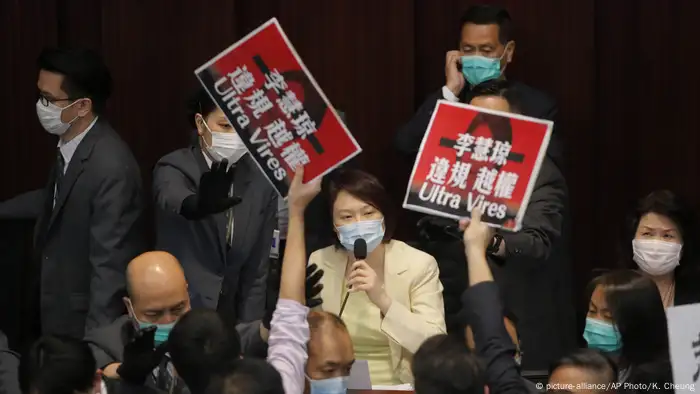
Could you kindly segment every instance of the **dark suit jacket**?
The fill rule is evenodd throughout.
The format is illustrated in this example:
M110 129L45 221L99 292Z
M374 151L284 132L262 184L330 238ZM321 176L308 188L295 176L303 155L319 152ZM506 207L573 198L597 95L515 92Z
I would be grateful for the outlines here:
M122 297L125 289L125 270L128 262L145 249L142 227L144 204L142 182L138 165L128 147L106 120L100 118L81 141L69 163L61 184L61 190L52 209L54 189L53 178L54 168L45 189L27 193L0 204L0 217L38 217L35 233L35 253L38 260L34 277L41 283L33 284L40 289L40 308L43 334L57 334L82 339L87 329L110 323L123 313Z
M0 330L0 394L19 394L21 393L19 385L19 356L14 352L9 349L8 342L4 334Z
M397 150L406 155L412 156L416 155L427 129L433 112L438 101L443 99L442 88L436 92L428 96L410 121L401 128L395 137L394 143ZM524 115L536 118L556 121L558 110L556 101L544 93L519 82L511 81L520 108L520 112ZM563 145L558 134L553 132L547 154L559 168L563 169ZM469 104L474 94L466 87L460 95L460 102Z
M524 217L522 229L516 233L501 231L506 247L506 259L489 258L494 277L502 291L505 304L517 317L523 355L523 368L529 370L541 370L548 369L549 364L576 347L576 331L572 284L572 272L569 248L569 228L568 191L563 175L548 158L543 163ZM446 320L450 329L459 329L459 318L455 315L459 310L459 298L467 285L466 261L461 240L430 243L424 250L434 255L440 268L440 276L445 288L444 293L446 312Z
M201 175L209 169L199 146L194 145L165 155L155 166L153 188L157 206L157 248L169 252L178 258L183 266L189 286L193 307L204 307L216 309L221 295L229 299L234 299L236 311L232 311L239 321L245 322L262 319L265 307L265 286L273 234L277 226L277 193L249 155L244 156L237 164L234 182L234 194L242 198L242 202L234 207L234 231L232 247L228 248L225 237L227 221L225 212L209 216L199 220L188 220L180 214L182 203L186 197L196 193Z

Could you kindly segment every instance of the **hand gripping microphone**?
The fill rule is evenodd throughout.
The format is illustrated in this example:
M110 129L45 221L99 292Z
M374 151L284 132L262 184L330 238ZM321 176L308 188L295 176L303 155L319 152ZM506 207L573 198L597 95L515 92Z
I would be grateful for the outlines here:
M367 255L367 245L365 240L359 237L354 243L354 248L353 252L355 259L355 261L362 260L366 259ZM339 315L341 318L346 305L349 296L349 292L347 292L342 303Z

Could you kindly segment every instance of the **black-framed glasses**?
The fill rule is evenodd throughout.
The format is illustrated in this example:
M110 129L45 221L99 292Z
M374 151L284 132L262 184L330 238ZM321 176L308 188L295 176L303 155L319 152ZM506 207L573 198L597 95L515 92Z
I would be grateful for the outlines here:
M39 99L42 104L46 107L48 107L50 103L54 103L64 101L72 101L76 100L72 98L56 99L50 99L42 94L39 94Z

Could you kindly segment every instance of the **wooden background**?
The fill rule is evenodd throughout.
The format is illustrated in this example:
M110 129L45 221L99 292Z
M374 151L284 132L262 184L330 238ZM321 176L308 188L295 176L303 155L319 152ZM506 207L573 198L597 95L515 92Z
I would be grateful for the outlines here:
M184 114L184 100L197 84L192 70L272 16L277 17L308 67L333 104L347 113L349 125L365 152L360 159L365 168L381 178L400 206L411 164L401 160L390 145L397 128L408 120L426 95L444 85L444 54L457 46L460 14L471 4L465 0L238 0L180 0L158 1L122 0L0 0L0 119L4 120L3 153L0 157L0 200L45 184L56 140L41 129L35 114L36 57L44 45L88 46L102 52L116 81L107 116L135 152L150 190L150 170L159 157L188 143L189 134ZM516 25L517 54L508 75L552 94L559 101L561 120L558 129L568 145L567 172L574 226L573 253L579 286L594 267L611 266L623 216L637 198L656 188L671 188L698 206L700 166L697 160L700 144L697 122L699 75L694 57L700 48L694 24L700 8L698 0L512 0L494 2L508 7ZM403 211L400 238L414 238L413 215Z

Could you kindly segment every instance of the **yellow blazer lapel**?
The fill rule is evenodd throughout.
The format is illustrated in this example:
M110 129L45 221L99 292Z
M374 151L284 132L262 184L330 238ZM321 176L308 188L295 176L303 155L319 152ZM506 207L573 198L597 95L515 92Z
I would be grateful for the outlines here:
M394 249L395 241L391 241L385 248L384 275L384 283L385 289L392 301L400 304L410 309L410 283L405 279L400 276L408 270L407 263L398 249ZM395 371L399 368L403 349L399 344L390 340L390 346L392 361L392 365Z

